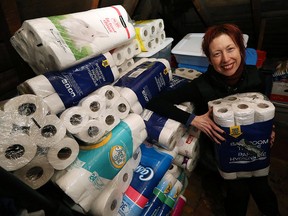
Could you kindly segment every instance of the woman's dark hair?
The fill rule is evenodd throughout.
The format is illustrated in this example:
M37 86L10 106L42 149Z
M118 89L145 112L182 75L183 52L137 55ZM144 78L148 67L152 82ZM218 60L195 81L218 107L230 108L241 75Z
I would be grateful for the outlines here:
M203 38L202 45L202 49L205 54L208 58L210 61L210 53L209 46L212 41L217 37L223 34L230 36L233 41L239 48L242 59L244 62L245 56L245 49L244 40L242 32L237 25L233 24L222 24L218 25L212 26L207 29Z

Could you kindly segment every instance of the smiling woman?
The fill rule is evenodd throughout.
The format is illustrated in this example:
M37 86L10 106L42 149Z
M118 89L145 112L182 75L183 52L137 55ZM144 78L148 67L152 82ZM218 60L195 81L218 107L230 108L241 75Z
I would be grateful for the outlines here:
M172 91L162 93L151 100L147 107L149 109L160 115L173 119L182 123L188 127L191 125L202 131L199 139L200 147L200 156L199 163L211 170L217 172L217 164L214 149L215 145L225 142L228 135L211 119L212 109L208 109L208 102L214 100L239 93L252 92L258 92L265 93L265 78L261 72L257 70L256 66L250 66L245 64L245 46L242 32L235 24L222 24L214 26L208 28L203 37L202 48L209 60L210 64L206 72L197 78L186 84ZM259 209L264 215L278 215L278 206L276 196L269 186L267 178L267 174L256 177L237 178L232 180L223 179L227 190L227 195L225 204L225 208L227 215L234 215L245 216L246 214L250 193L256 201ZM194 103L195 113L189 113L179 109L173 105L182 103L189 102Z

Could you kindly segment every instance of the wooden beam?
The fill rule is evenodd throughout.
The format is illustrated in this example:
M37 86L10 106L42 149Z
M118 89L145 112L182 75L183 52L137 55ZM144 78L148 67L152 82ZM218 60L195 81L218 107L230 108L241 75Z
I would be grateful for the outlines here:
M197 13L202 22L205 26L206 27L210 26L212 23L212 21L209 14L207 9L203 3L202 0L192 0L193 5L196 10Z
M259 38L260 29L261 21L261 0L250 0L251 12L252 16L253 28L255 39L256 37L258 42Z
M124 0L124 3L123 1L122 5L125 9L129 15L131 17L132 17L137 6L139 2L139 0Z
M257 49L259 50L263 49L262 48L264 37L266 25L266 19L262 19L261 21L259 33L258 38Z
M92 0L91 3L91 9L95 9L98 8L99 4L99 0Z
M1 0L1 3L0 8L3 14L4 18L4 22L7 24L9 33L11 37L21 26L21 21L17 5L16 0Z

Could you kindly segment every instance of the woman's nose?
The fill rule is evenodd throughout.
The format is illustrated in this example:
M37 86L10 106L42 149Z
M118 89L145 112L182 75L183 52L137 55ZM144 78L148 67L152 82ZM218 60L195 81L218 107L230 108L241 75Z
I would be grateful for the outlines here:
M222 61L224 62L228 61L229 57L228 53L224 52L222 54Z

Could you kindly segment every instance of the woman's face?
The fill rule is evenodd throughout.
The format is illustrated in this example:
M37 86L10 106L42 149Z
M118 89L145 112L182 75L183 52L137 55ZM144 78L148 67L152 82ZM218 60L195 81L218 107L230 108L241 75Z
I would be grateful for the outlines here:
M210 54L210 61L215 70L221 74L226 76L230 76L234 74L237 70L241 63L241 56L239 48L227 34L221 34L221 35L213 39L209 46Z

